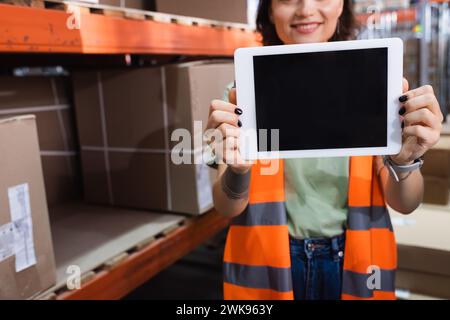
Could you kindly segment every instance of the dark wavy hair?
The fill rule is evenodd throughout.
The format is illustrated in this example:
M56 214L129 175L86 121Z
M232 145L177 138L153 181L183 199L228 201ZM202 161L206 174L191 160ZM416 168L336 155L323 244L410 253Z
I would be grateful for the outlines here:
M260 0L258 8L256 24L257 26L257 31L262 35L262 42L264 46L277 45L283 45L283 41L279 38L274 25L270 19L270 13L272 0ZM353 4L352 0L344 0L343 11L339 19L338 26L334 34L329 41L339 41L355 39L359 26L353 11Z

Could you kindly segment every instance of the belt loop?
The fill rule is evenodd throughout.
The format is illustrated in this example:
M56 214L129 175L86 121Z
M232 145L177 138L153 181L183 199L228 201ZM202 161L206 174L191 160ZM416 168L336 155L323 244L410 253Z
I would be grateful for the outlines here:
M339 261L339 240L338 236L336 236L331 239L331 246L333 257L335 261Z
M338 236L334 237L333 237L331 242L332 246L333 253L337 253L339 251L339 247Z

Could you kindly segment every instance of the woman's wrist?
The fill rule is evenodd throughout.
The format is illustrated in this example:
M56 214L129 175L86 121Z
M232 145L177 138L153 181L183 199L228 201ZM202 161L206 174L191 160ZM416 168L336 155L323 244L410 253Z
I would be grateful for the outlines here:
M245 172L235 172L229 165L223 175L221 179L221 184L223 192L231 199L235 200L244 199L248 197L248 193L250 181L250 169Z
M249 167L241 168L229 166L227 167L232 171L237 174L243 175L247 174L250 170L250 168Z
M413 161L407 161L400 159L399 159L394 156L390 156L390 155L388 156L391 161L395 164L401 166L410 165L414 163L414 159Z

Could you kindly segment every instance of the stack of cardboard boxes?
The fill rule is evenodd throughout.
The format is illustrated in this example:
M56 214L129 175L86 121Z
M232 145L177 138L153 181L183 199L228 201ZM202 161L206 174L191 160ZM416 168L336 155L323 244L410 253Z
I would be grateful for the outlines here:
M450 299L450 213L449 201L450 181L450 136L443 135L437 145L426 153L424 166L422 170L425 184L424 203L412 214L407 216L391 211L392 220L398 245L398 257L397 288L406 292L406 298L411 294L418 294L436 298Z
M48 211L46 208L81 199L81 189L74 116L69 96L70 83L67 77L30 76L24 77L2 76L0 80L0 142L2 153L0 160L0 190L2 194L0 220L0 299L23 299L30 298L53 285L56 280L56 274Z
M115 205L125 207L166 211L200 215L213 207L211 189L215 173L202 160L202 145L194 145L194 134L201 135L206 125L211 100L222 97L224 89L234 78L233 63L208 61L189 63L164 67L98 71L77 72L73 76L73 82L82 164L85 198L90 203ZM177 142L175 129L185 129L184 133L189 133L187 144L183 151L187 161L179 165L172 158L178 155L171 149L183 140ZM194 131L195 120L200 126Z
M227 0L226 2L219 0L186 0L182 1L178 0L80 0L89 3L114 6L124 8L144 10L155 11L163 13L201 18L218 21L248 24L250 16L252 25L257 14L255 14L258 0Z
M81 195L80 173L79 168L74 115L70 100L70 81L67 77L30 76L26 77L0 76L0 117L9 117L30 114L35 114L39 137L39 143L48 203L49 206L80 199Z
M450 235L449 231L450 221L450 215L449 208L433 206L423 206L414 213L408 216L391 211L392 220L395 231L398 247L398 268L396 278L396 288L407 292L406 299L411 294L418 294L438 298L450 299Z
M158 12L168 13L180 15L196 17L213 20L246 24L248 23L248 0L227 0L226 2L219 0L191 0L187 1L171 0L155 0L155 7Z
M212 183L216 173L202 161L202 144L197 145L193 142L200 137L205 129L211 100L222 97L226 86L234 80L234 65L227 61L203 61L159 67L115 70L79 71L72 74L73 86L68 85L68 77L15 77L5 76L0 78L0 147L2 155L0 164L0 299L17 299L30 298L55 284L55 262L47 207L80 199L82 187L80 181L84 180L84 193L86 202L188 214L201 214L212 208ZM71 107L72 102L68 91L72 86L76 113ZM172 149L182 143L183 147L175 153ZM180 164L171 158L188 160ZM181 128L181 136L176 132Z
M35 117L29 115L18 117L0 119L0 148L1 152L0 165L0 299L26 299L52 286L56 281L56 275L53 248L42 171Z
M143 10L154 10L154 2L151 0L76 0L73 2L84 2L88 3L106 5L115 6L123 8L127 8Z
M438 144L426 153L424 159L424 165L422 169L422 173L424 177L425 187L424 202L427 203L442 205L446 205L449 203L450 193L450 136L442 135Z

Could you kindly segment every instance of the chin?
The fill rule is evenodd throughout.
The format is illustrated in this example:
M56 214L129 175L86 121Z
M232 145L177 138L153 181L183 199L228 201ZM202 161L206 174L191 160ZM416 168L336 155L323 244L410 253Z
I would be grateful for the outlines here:
M323 38L319 36L311 34L312 35L296 35L292 37L292 44L315 43L320 42L324 42Z

